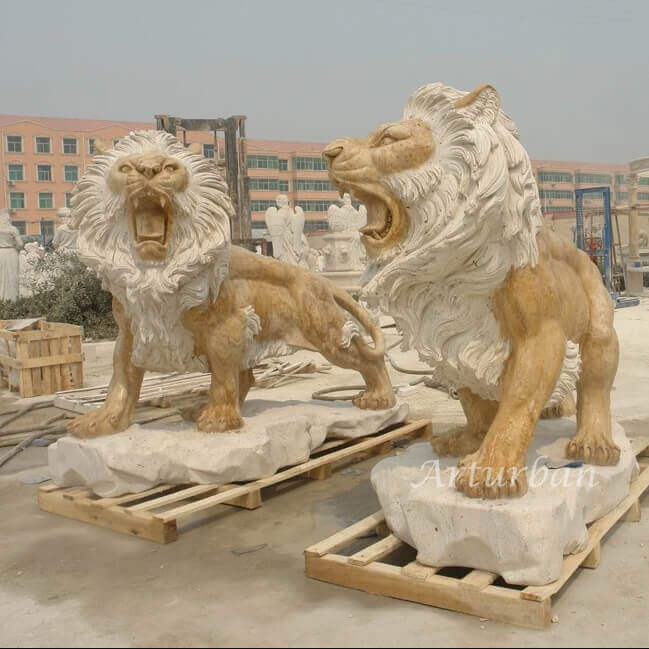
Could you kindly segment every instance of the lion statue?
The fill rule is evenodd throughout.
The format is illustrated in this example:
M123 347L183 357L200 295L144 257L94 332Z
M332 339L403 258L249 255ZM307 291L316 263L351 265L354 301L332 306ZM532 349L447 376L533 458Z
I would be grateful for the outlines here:
M402 120L380 126L364 140L347 138L332 141L325 150L331 181L341 191L350 192L367 206L368 222L360 231L370 262L364 277L364 300L373 300L393 316L404 337L404 347L417 349L421 359L433 368L438 381L458 391L467 422L465 427L433 441L439 454L465 455L455 486L469 496L493 498L523 495L527 490L526 453L541 413L557 416L574 413L573 389L578 389L577 432L567 449L568 456L599 465L617 464L620 452L611 437L610 392L618 364L618 342L613 326L614 305L603 284L598 269L587 256L543 227L538 191L528 155L520 143L514 122L500 108L499 94L487 84L467 94L437 82L420 88L409 98Z
M78 231L78 257L95 270L113 296L113 310L119 329L114 355L113 375L105 405L71 422L69 429L80 438L116 433L130 426L145 371L211 371L208 403L197 417L198 429L207 432L230 431L241 427L240 406L253 382L252 368L261 358L299 348L318 350L332 363L361 372L367 389L355 397L354 404L360 408L385 409L396 403L384 360L384 341L381 330L353 299L321 277L230 244L230 222L233 212L226 185L215 164L185 147L169 133L141 130L121 139L115 147L96 156L77 186L72 202L72 224ZM363 329L373 338L373 346L363 339Z

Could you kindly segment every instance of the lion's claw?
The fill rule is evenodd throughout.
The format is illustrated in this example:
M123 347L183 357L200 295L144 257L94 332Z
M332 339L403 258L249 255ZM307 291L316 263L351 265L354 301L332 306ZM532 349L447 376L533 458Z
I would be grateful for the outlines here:
M608 466L618 464L620 457L620 450L617 445L603 437L593 436L578 436L569 442L566 449L566 454L569 458L580 459L589 464Z
M364 391L355 396L352 400L352 403L357 407L361 409L376 410L385 410L395 405L396 399L391 391L387 394L380 392Z
M452 456L456 457L463 456L474 453L479 449L483 440L483 436L478 435L464 427L454 429L443 435L435 437L431 440L432 446L439 456Z
M472 498L496 499L519 497L527 493L528 487L526 472L524 468L516 466L491 466L486 462L480 459L478 452L465 458L458 464L462 467L456 478L455 485L457 489Z
M67 426L69 432L78 438L87 439L118 433L126 429L130 422L128 417L123 415L119 415L102 408L89 412L69 422Z
M234 410L222 408L214 409L207 407L200 415L197 420L197 426L199 430L208 433L222 433L240 429L244 423L242 418Z

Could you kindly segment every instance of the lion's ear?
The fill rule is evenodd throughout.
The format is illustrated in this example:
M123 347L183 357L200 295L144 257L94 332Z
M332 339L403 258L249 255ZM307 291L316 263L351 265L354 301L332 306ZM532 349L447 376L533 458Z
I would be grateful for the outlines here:
M200 143L192 143L187 146L188 150L195 154L201 155L202 153L202 148Z
M483 119L492 125L495 121L500 111L500 98L496 89L492 86L488 84L483 84L474 90L462 96L454 102L455 109L463 109L475 119Z
M102 155L106 153L106 152L110 150L110 146L106 144L103 140L99 139L95 139L94 145L94 149L98 154Z

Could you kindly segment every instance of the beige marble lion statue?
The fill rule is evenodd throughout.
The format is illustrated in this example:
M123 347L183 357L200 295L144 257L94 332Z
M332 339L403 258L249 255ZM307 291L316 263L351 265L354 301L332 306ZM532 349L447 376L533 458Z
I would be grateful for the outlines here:
M438 453L465 456L455 486L469 496L493 498L522 495L527 491L526 453L541 413L559 415L574 413L573 389L577 390L577 432L567 449L568 456L601 465L617 464L620 451L611 438L610 392L618 364L618 342L613 326L614 305L603 284L598 269L587 256L543 227L538 191L528 155L520 143L514 122L500 109L499 94L488 84L466 93L437 82L420 88L408 100L402 120L378 126L366 139L343 138L331 142L325 151L332 183L367 205L368 223L360 232L370 260L364 290L366 300L378 300L382 308L393 316L405 338L405 345L418 351L420 358L434 368L438 381L457 390L467 419L466 426L434 441Z
M130 426L145 371L211 371L211 385L208 402L197 418L198 429L208 432L231 431L243 426L239 408L254 380L251 368L262 358L297 348L315 349L336 365L361 372L367 387L353 402L359 408L384 409L396 403L384 361L384 340L380 328L349 295L313 273L230 245L230 220L233 210L224 181L214 163L186 148L170 134L154 131L139 131L121 139L115 147L96 156L77 187L72 203L72 224L78 231L78 256L99 274L106 289L113 294L113 310L119 329L109 394L103 406L71 422L69 428L78 437L92 437L115 433ZM373 346L363 340L363 328L373 339Z

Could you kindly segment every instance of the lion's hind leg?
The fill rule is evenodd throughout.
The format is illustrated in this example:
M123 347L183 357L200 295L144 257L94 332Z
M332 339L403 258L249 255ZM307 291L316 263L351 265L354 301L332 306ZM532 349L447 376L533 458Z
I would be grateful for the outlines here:
M461 404L467 420L466 426L455 428L442 435L432 438L433 449L441 456L451 456L458 457L468 455L477 452L495 416L498 406L497 402L480 398L464 387L458 391Z
M599 274L593 266L595 277L587 277L583 284L590 302L590 320L588 330L580 346L582 369L577 388L577 431L573 439L568 443L566 451L568 457L583 460L588 463L600 465L614 465L618 463L620 455L619 447L613 442L611 428L610 393L617 368L619 352L617 336L613 326L613 306L610 298L603 288Z

